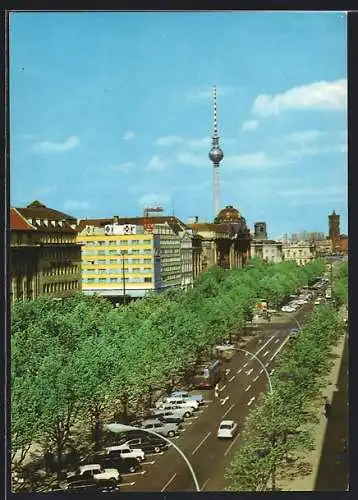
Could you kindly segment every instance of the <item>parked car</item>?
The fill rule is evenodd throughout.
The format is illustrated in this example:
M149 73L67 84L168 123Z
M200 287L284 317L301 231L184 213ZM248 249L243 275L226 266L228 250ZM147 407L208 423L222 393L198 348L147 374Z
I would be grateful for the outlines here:
M118 452L114 451L108 454L96 454L92 457L93 461L100 464L104 468L115 469L121 473L133 473L141 469L142 467L140 463L137 459L133 458L123 458Z
M179 424L183 422L184 418L185 410L181 409L177 411L172 408L168 409L163 409L165 408L160 409L156 408L157 409L152 409L151 414L151 418L159 419L160 420L164 422L174 423L178 423Z
M182 407L191 408L193 412L199 408L199 403L195 400L186 401L182 399L179 399L171 396L167 396L164 401L157 402L155 406L160 409L164 402L166 406L170 404L175 406Z
M160 415L162 412L169 411L175 411L179 416L187 418L191 417L193 415L193 411L191 407L183 406L182 405L178 406L174 404L170 403L163 403L158 407L157 408L150 410L153 411L156 415Z
M131 439L125 442L131 448L139 448L144 451L145 454L154 453L159 453L167 450L170 445L164 440L152 435L146 434L146 436Z
M297 337L299 335L300 331L300 330L296 328L291 328L293 329L290 329L289 333L289 337L292 338Z
M70 492L82 493L91 492L97 493L114 492L120 492L120 487L118 483L111 480L103 480L99 481L89 478L80 478L76 477L76 480L74 480L65 485L52 485L51 491L56 493L60 492L68 494Z
M142 424L141 428L156 432L156 433L169 437L173 437L178 434L179 427L178 424L165 422L162 422L158 420L145 420Z
M199 404L203 404L204 402L204 396L201 394L195 394L191 395L186 391L175 391L170 394L170 397L173 397L177 399L182 399L188 401L196 400Z
M115 445L106 448L106 453L108 454L115 451L119 453L123 458L127 458L127 457L136 459L140 462L144 460L145 456L144 450L136 448L130 448L127 444L123 443L125 444Z
M238 423L232 420L223 420L220 424L217 433L217 437L220 438L233 438L236 434L238 431Z
M118 482L120 479L119 471L115 468L106 468L102 467L99 463L93 463L91 464L81 465L74 473L70 472L67 476L67 481L71 481L70 477L77 476L83 476L87 479L90 478L96 480L114 480Z

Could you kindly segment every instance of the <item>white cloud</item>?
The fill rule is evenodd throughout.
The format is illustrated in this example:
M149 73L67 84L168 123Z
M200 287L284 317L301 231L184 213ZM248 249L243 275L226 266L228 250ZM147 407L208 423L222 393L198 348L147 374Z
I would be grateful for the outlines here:
M258 128L259 122L258 120L249 120L245 122L244 122L242 126L242 130L245 131L255 130Z
M225 165L223 166L233 170L251 170L256 169L261 170L270 167L275 167L290 163L286 159L280 158L272 158L267 155L265 151L260 151L260 152L248 154L236 155L229 156L224 159Z
M79 145L79 139L75 136L71 136L65 141L61 143L50 142L46 141L39 142L34 144L32 149L36 153L64 153L74 149Z
M122 139L126 141L131 140L135 137L135 132L133 131L128 131L123 135Z
M117 171L124 172L124 173L128 172L133 169L136 165L137 164L133 161L129 161L118 165L113 166L111 169Z
M258 115L266 117L277 114L283 111L288 110L345 110L347 106L347 79L343 79L331 82L322 81L292 88L281 94L273 95L262 94L257 97L254 102L254 110Z
M316 141L316 140L324 135L324 133L317 130L308 130L304 131L299 131L292 133L284 135L282 138L278 139L280 142L285 141L283 142L296 143L301 143L299 144L310 142Z
M87 209L90 207L90 203L87 201L83 201L69 200L64 203L64 209L66 210L70 210Z
M170 198L167 194L161 193L152 193L141 196L138 200L138 202L141 207L154 206L159 206L170 202Z
M188 142L188 146L193 149L200 149L206 147L210 148L210 141L211 141L210 137L205 137L201 139L195 139Z
M179 153L176 158L177 162L184 165L197 167L206 166L210 165L210 159L209 161L208 155L201 155L190 153Z
M154 155L150 160L145 168L146 170L150 170L163 171L166 169L167 165L167 164L164 160L163 161L159 155Z
M183 138L179 136L173 135L168 135L170 136L158 137L160 138L156 139L155 144L159 146L170 146L181 143L183 142Z

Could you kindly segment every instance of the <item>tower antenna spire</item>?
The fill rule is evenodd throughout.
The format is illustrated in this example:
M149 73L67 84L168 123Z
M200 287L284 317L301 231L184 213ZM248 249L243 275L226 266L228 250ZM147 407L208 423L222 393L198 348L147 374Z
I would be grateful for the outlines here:
M214 203L214 216L215 218L220 209L220 182L219 175L220 163L224 156L224 154L219 145L218 125L217 118L217 96L216 85L213 88L213 128L212 147L209 153L209 157L213 164L213 171Z

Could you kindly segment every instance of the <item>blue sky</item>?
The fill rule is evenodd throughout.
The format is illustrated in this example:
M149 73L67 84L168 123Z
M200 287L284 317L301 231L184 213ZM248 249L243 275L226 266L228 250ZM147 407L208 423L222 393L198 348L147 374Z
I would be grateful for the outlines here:
M194 215L211 220L213 216L212 169L208 156L212 126L211 87L217 85L220 143L225 155L221 165L221 205L235 205L245 217L251 229L255 221L266 220L270 237L302 230L327 232L327 216L334 208L341 216L341 232L347 232L346 15L342 13L246 12L139 13L134 12L30 13L19 12L10 14L10 87L11 205L25 206L36 198L49 206L79 217L103 217L117 215L141 215L144 206L162 203L166 213L174 213L184 221Z

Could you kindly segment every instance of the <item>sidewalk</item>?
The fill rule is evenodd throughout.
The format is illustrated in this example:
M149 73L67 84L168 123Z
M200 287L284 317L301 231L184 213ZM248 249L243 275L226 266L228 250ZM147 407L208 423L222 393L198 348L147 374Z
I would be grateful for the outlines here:
M277 482L281 491L314 491L326 430L327 424L327 420L324 414L324 402L322 405L318 410L319 422L315 426L315 446L313 450L302 457L305 463L305 470L295 473L295 477L282 479ZM332 403L333 396L338 379L341 365L345 341L347 333L343 334L345 335L340 336L337 345L332 348L332 353L338 357L334 359L334 364L330 374L327 378L327 385L322 394L322 402L327 397L330 403Z

